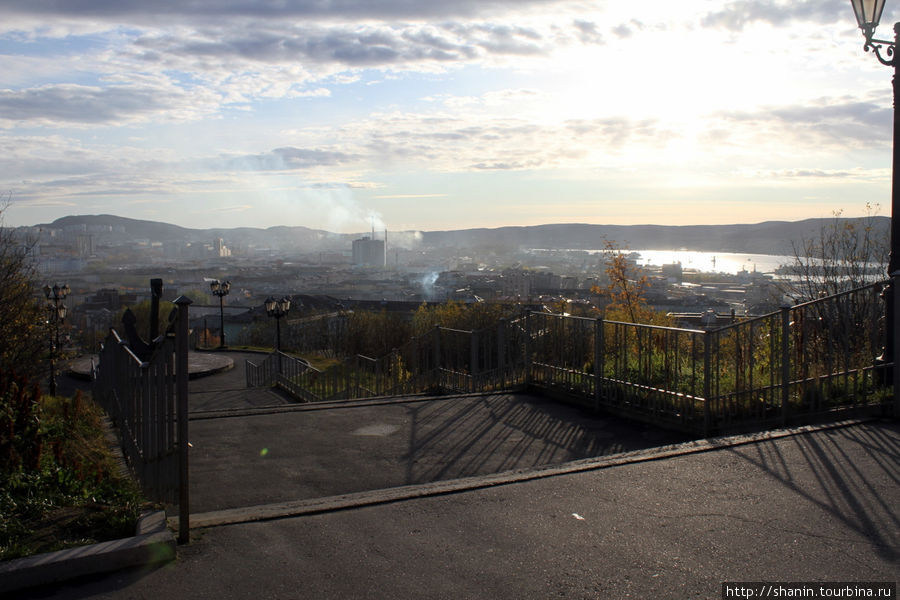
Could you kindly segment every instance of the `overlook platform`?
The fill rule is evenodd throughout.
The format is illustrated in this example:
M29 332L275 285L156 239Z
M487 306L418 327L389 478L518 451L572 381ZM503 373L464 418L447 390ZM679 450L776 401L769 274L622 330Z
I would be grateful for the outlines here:
M896 581L900 563L900 423L876 420L692 441L674 433L525 395L509 394L390 399L299 405L239 388L239 368L191 382L191 544L178 549L178 561L156 569L134 569L23 591L22 598L264 597L269 598L722 598L722 582Z

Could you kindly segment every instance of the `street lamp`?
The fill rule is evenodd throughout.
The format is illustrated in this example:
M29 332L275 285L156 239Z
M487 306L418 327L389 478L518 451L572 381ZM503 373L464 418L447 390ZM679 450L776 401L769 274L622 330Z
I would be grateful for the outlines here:
M67 312L66 306L62 303L71 291L68 285L55 284L52 286L46 285L43 290L48 301L47 306L51 321L55 327L55 341L51 338L50 351L50 373L49 390L51 395L56 395L57 387L55 373L55 363L56 355L60 342L60 323L65 319Z
M898 102L900 98L900 77L897 70L900 65L896 52L900 44L900 23L894 23L894 41L874 39L875 31L880 21L885 4L885 0L850 0L858 25L865 37L864 51L872 50L880 63L894 68L894 75L892 81L894 101L892 175L890 253L887 272L890 279L900 268L900 206L900 157L897 144L900 137L900 118ZM882 355L876 361L883 364L893 362L895 345L894 330L893 298L895 292L891 281L884 290L885 308L885 345ZM886 380L891 379L886 373ZM882 56L883 45L885 50Z
M215 280L210 283L211 292L215 295L219 297L220 303L220 342L219 349L225 348L224 312L224 296L229 294L231 285L229 281L220 282L219 280Z
M275 348L276 352L280 352L280 319L289 313L291 301L289 297L283 297L279 301L270 296L265 302L265 308L268 316L276 318L276 343Z

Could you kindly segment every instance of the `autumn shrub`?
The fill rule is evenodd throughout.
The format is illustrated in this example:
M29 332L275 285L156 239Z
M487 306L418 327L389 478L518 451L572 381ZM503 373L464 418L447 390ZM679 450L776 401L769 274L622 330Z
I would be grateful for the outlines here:
M29 384L27 378L0 370L0 559L14 558L29 554L133 535L134 527L142 502L138 487L119 467L110 449L100 407L79 392L72 398L42 395L39 386Z

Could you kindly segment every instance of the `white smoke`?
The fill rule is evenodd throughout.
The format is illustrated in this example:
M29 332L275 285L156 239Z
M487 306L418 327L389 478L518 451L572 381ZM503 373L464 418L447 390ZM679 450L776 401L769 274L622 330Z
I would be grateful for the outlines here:
M424 275L421 280L423 291L423 295L426 300L431 300L434 298L435 284L439 276L437 272L432 271Z

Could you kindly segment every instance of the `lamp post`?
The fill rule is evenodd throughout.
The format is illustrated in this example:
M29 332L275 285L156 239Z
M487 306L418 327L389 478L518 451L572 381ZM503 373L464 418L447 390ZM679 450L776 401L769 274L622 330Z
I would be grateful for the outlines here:
M55 331L54 339L51 339L50 350L50 371L49 390L51 395L56 395L57 389L55 373L55 365L56 355L60 342L60 324L65 318L67 313L67 309L63 301L69 295L71 291L68 285L55 284L52 286L46 285L43 290L48 301L47 306L51 321L54 325Z
M290 310L291 299L288 297L283 297L279 301L270 296L265 302L265 308L268 316L276 318L276 338L275 351L279 353L278 360L280 374L281 370L280 343L280 321Z
M898 114L898 99L900 99L900 61L895 53L900 45L900 22L894 25L894 41L874 39L875 31L880 21L886 0L850 0L858 23L865 37L864 51L872 50L879 62L894 69L892 83L894 100L892 174L890 250L887 274L890 279L900 268L900 212L900 156L897 145L900 138L900 114ZM885 344L882 355L876 360L880 363L893 363L895 350L893 299L895 291L891 282L884 291L885 307ZM890 381L892 376L885 374L885 380Z
M219 348L222 349L226 347L224 324L224 296L229 294L231 285L229 281L220 282L218 279L211 282L210 285L211 292L215 295L219 297L220 303L220 343Z

